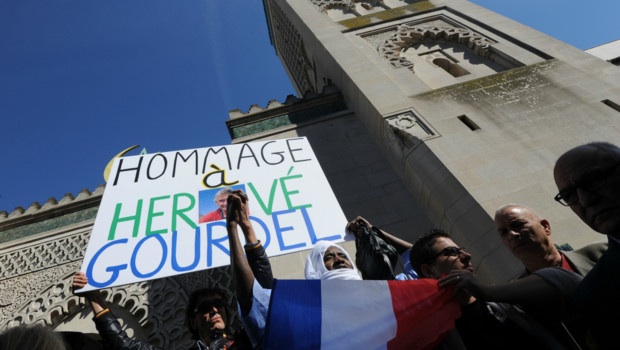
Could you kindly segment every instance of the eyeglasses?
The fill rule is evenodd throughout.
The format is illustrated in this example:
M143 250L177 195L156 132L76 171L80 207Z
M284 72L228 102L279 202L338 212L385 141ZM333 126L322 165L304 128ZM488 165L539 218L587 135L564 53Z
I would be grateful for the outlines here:
M447 247L443 249L437 254L433 256L430 260L430 262L431 262L435 261L438 257L442 256L451 257L457 257L462 253L469 254L468 250L464 248L455 247L451 246L452 247Z
M620 164L617 164L606 169L601 169L593 171L584 175L578 181L573 181L573 185L562 190L553 198L558 202L564 206L570 206L576 203L578 199L577 188L590 192L600 189L605 184L610 173L612 173Z
M205 314L212 311L214 307L218 310L221 310L225 305L225 301L221 299L215 299L211 300L205 301L195 307L193 314L196 315L197 313L201 314Z

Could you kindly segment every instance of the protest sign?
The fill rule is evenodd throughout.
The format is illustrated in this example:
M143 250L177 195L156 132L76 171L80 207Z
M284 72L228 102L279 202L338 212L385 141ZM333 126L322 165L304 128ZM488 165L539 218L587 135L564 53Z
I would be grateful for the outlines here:
M271 257L311 248L318 240L342 241L345 236L346 219L306 138L301 137L143 155L118 158L113 164L86 251L81 271L86 273L89 283L82 291L98 289L164 277L227 265L230 261L226 224L217 205L218 193L224 189L241 189L248 195L251 220L257 235Z

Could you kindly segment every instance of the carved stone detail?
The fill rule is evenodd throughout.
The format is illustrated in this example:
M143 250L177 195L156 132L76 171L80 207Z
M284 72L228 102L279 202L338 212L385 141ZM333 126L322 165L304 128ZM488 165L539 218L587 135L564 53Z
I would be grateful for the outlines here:
M307 56L304 44L303 39L295 27L289 20L283 11L274 0L270 2L272 27L274 34L274 44L287 67L292 77L302 94L309 92L317 93L316 87L311 82L311 75L314 70L310 60Z
M438 133L434 130L423 120L412 111L407 111L393 116L385 118L384 138L384 143L399 163L403 163L409 153L415 149L420 144L424 141L438 136Z
M0 300L2 301L0 307L0 329L12 324L8 320L18 314L20 309L29 308L33 309L51 305L50 298L43 298L47 301L43 302L39 298L34 296L40 296L41 291L46 286L55 285L68 274L72 274L79 270L81 262L75 261L43 270L17 277L0 281ZM39 316L22 314L23 323L32 323L39 320ZM48 322L42 322L46 324L51 324ZM15 293L15 291L20 291L20 293Z
M362 6L367 10L377 7L383 8L383 0L310 0L310 2L320 9L323 13L331 9L342 9L348 11L354 11L356 3L362 3Z
M397 68L401 67L405 67L413 72L414 70L413 63L401 56L401 52L414 45L422 43L426 41L442 41L451 42L457 45L461 45L466 46L470 49L477 55L481 57L488 57L490 53L490 47L493 42L477 33L467 29L444 26L428 26L423 24L415 25L404 24L397 27L394 34L378 46L377 51L393 66Z
M20 275L41 270L82 259L87 244L90 233L90 229L86 229L78 233L53 240L0 254L0 281Z

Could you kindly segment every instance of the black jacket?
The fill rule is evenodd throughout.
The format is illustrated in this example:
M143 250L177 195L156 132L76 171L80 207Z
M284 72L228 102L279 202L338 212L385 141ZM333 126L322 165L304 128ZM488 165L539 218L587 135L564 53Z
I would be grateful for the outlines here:
M97 318L93 319L97 329L102 339L103 345L103 349L110 350L161 350L163 349L137 339L131 339L122 328L116 317L109 311ZM245 333L240 333L235 336L235 340L231 350L239 349L240 350L251 349L251 344ZM209 349L202 342L197 342L188 350L196 350Z
M267 255L265 250L263 246L259 242L259 244L251 248L247 245L245 246L245 250L248 262L256 280L264 289L272 289L273 285L273 276L271 266Z
M130 338L122 328L116 317L109 311L97 317L93 318L97 329L102 339L105 349L118 350L161 350L161 349L150 344L139 340Z

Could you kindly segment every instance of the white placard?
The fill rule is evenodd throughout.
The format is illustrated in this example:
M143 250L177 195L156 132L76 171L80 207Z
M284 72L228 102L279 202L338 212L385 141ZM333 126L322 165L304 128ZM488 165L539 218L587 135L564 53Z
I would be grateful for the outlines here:
M214 198L216 193L224 188L241 189L248 195L252 224L270 257L308 249L319 240L344 241L346 219L306 138L301 137L125 157L116 159L109 177L81 269L87 274L89 283L82 291L98 289L197 271L230 264L229 248L225 219L200 223L218 209Z

